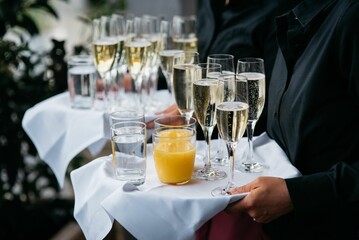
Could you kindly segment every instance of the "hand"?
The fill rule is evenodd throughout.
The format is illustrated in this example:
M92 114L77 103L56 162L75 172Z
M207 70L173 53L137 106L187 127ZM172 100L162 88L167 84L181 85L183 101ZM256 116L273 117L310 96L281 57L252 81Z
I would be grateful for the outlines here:
M181 115L179 111L176 103L173 104L164 110L162 111L154 113L157 115L163 114L164 115L169 115L173 116L177 115Z
M293 210L293 206L290 198L286 184L284 179L275 177L258 177L257 179L245 185L240 187L232 188L230 191L231 194L236 194L240 193L249 192L247 196L240 200L227 206L228 207L224 210L228 213L234 213L245 212L253 218L256 222L263 223L267 223L283 215L288 213Z
M124 88L126 92L132 91L132 79L130 74L126 73L123 77L123 80L122 78L121 83Z
M180 113L176 104L175 103L173 104L164 110L159 112L155 112L155 115L159 115L163 114L164 115L168 115L173 116L180 115ZM154 128L154 121L151 121L146 123L147 128L151 129Z

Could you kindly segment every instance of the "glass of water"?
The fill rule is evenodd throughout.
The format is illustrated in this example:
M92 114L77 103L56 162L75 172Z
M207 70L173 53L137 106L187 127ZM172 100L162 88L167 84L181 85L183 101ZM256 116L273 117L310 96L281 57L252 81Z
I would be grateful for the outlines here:
M142 122L145 123L145 114L143 110L141 109L138 109L134 110L121 110L110 113L109 120L110 126L112 126L114 124L119 122L132 121Z
M146 150L147 136L146 125L142 122L129 121L127 122L122 122L116 123L111 126L111 137L112 151L113 161L116 177L119 180L129 182L135 185L141 185L145 182L146 172L146 168L147 148Z
M68 88L70 96L71 106L72 108L83 109L88 109L92 108L94 100L95 94L95 90L97 77L97 73L92 57L89 55L74 55L69 58L68 63L68 74L67 78L68 82Z

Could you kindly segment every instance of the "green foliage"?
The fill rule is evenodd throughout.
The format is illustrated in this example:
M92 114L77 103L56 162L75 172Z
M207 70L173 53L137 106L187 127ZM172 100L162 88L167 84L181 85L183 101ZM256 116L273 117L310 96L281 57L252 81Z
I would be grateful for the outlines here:
M7 30L12 27L16 26L24 29L32 35L38 34L39 30L36 24L33 20L28 14L28 10L40 9L57 18L59 17L56 12L50 4L49 6L49 0L4 0L0 0L0 36L4 36ZM68 0L61 0L64 1Z
M0 0L0 100L0 204L6 200L18 200L27 202L40 198L42 189L51 188L55 193L59 191L57 182L51 170L41 161L33 161L31 165L28 158L38 160L37 151L23 129L21 124L25 111L37 103L66 89L66 64L64 60L65 55L64 42L53 40L53 47L49 52L38 53L29 48L29 40L40 32L33 19L27 13L33 9L41 9L45 11L51 16L57 18L57 13L49 4L50 0ZM4 36L10 32L17 37L18 41L5 40Z

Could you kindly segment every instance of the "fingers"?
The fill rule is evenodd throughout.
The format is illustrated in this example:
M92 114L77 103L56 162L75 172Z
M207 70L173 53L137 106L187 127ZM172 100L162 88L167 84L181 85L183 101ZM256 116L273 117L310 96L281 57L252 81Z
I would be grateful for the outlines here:
M253 208L251 204L251 200L249 195L244 198L234 203L228 205L226 209L225 210L226 213L231 214L242 212L246 212L253 220L259 223L265 223L270 221L271 219L268 213L269 212L264 209L260 208Z
M236 194L246 192L250 193L242 199L236 202L229 205L225 210L228 213L233 213L246 212L250 216L255 219L256 222L263 223L267 223L283 215L288 213L293 210L293 205L290 198L286 184L284 179L273 177L258 177L257 179L250 183L240 187L231 189L230 192L232 194Z
M249 185L244 185L240 187L234 187L229 190L229 192L231 195L243 193L250 192L251 190L251 186Z
M154 121L151 121L146 123L146 127L149 129L153 129L154 127Z
M154 113L157 115L163 114L168 115L180 115L180 112L179 114L178 108L176 104L173 104L166 109L162 111Z
M240 200L231 204L230 204L226 207L224 211L229 214L231 214L241 212L245 212L244 206L241 205L243 204L241 204L243 200L244 199Z
M172 105L168 107L168 108L164 110L159 112L155 112L155 115L168 115L173 116L180 115L179 111L176 104L172 104ZM154 127L154 120L152 121L150 121L146 123L146 127L150 129L153 129Z

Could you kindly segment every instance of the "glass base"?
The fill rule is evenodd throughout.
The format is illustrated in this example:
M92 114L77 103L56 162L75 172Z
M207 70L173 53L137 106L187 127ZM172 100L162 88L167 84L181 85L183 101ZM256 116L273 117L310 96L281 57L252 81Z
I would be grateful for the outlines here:
M229 191L234 185L235 184L231 181L229 181L226 186L224 186L218 187L212 190L211 192L212 196L225 196L230 195Z
M192 179L201 180L212 181L219 180L223 179L227 177L227 175L224 171L220 171L212 168L204 168L199 170L198 170L192 175Z
M262 172L270 167L267 166L262 164L261 164L257 162L243 162L239 164L238 169L240 171L244 173L258 173Z
M212 196L225 196L230 195L227 190L226 187L227 186L220 186L222 187L218 187L212 190L211 193Z
M213 157L212 156L210 160L212 165L217 166L228 166L228 162L229 162L227 157L225 156L215 156ZM213 156L215 154L211 155Z

